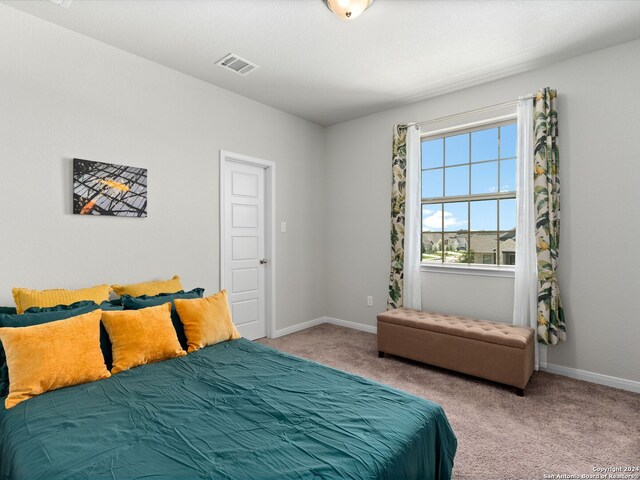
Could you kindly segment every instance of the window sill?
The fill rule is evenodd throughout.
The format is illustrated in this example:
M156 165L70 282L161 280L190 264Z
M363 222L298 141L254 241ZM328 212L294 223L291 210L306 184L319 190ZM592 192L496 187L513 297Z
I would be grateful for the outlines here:
M446 264L437 264L421 263L421 272L427 272L445 274L456 274L482 276L499 277L514 278L515 274L515 266L496 266L474 265Z

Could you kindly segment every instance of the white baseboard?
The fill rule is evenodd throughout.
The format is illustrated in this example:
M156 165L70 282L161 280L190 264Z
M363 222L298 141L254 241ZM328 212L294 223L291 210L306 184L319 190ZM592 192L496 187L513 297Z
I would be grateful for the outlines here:
M611 376L568 367L546 363L546 354L541 356L540 370L559 375L593 383L630 391L636 393L640 393L640 382ZM306 322L282 329L276 331L273 339L303 330L320 324L327 323L362 331L370 333L377 333L377 327L330 317L323 316Z
M314 326L326 323L332 324L366 332L371 333L377 333L377 327L330 317L324 316L282 329L276 330L271 338L277 338L310 328Z
M364 331L370 333L377 333L377 327L349 321L344 320L330 317L322 317L318 320L323 320L322 324L323 323L328 323L349 328L357 330Z
M547 364L546 368L541 368L543 371L593 383L630 391L636 393L640 393L640 382L587 371L553 364Z
M321 317L312 320L281 329L275 331L271 338L276 338L290 334L313 327L322 323L326 323L324 319L326 317Z

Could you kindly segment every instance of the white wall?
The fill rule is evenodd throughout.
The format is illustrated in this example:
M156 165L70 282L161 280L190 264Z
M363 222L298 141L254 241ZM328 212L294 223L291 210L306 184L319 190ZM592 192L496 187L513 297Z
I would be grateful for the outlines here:
M422 274L422 297L425 310L450 313L478 318L511 323L513 315L513 306L514 282L512 278L488 276L463 275L451 273L436 273L431 272Z
M508 101L548 85L559 90L558 102L562 191L562 217L559 279L567 316L568 341L549 350L548 361L555 364L640 382L640 320L640 262L636 253L640 232L638 209L640 202L640 172L638 160L640 121L637 87L640 70L640 40L558 63L530 72L336 125L327 129L328 247L328 301L326 315L374 326L376 313L385 310L390 251L389 230L392 124L428 120L476 108ZM470 277L423 273L423 308L502 321L511 320L513 280L504 278ZM366 307L366 295L375 295L375 308Z
M318 200L323 194L324 131L321 127L82 36L0 4L0 175L0 305L12 304L10 287L51 288L76 288L101 283L129 283L181 274L186 289L202 285L211 294L219 289L218 165L220 148L274 161L277 165L276 219L288 221L287 234L277 233L277 328L282 328L323 315L323 256L324 206ZM75 157L148 168L148 219L72 216L71 158Z

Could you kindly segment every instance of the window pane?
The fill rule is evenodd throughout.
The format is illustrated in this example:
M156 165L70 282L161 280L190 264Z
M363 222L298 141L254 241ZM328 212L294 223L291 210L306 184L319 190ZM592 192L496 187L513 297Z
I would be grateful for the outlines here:
M422 142L422 167L423 169L439 167L443 167L443 139L430 140Z
M498 161L493 162L472 165L471 170L471 194L496 193L498 190Z
M422 261L427 262L436 262L438 263L442 262L442 233L422 233Z
M469 133L445 138L445 165L456 165L464 163L469 163Z
M468 232L458 232L456 233L444 233L444 263L467 263L467 256Z
M444 232L451 232L468 230L468 202L457 202L453 203L444 203Z
M435 170L428 170L422 171L422 197L425 198L443 197L443 169L437 169Z
M475 162L487 160L493 160L498 158L498 128L494 128L492 129L482 130L471 133L471 149L472 147L471 161Z
M500 191L503 192L512 191L516 191L516 162L515 158L510 160L500 160Z
M505 200L500 200L499 228L501 231L505 231L514 230L516 227L516 199L507 199Z
M469 195L469 165L454 167L445 169L445 196L465 195Z
M442 231L442 204L422 204L422 232L438 232Z
M515 229L507 232L500 232L499 253L499 259L501 265L515 265L516 233Z
M472 201L470 211L471 211L470 220L470 230L479 231L497 231L497 200L484 200L482 201Z
M516 157L517 128L516 124L513 124L500 127L500 157L505 158Z
M471 263L482 264L496 264L497 238L497 232L485 232L481 233L471 233L470 255Z

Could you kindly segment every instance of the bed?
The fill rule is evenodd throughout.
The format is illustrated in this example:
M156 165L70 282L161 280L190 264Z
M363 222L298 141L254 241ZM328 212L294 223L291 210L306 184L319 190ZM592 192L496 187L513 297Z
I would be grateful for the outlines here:
M450 478L457 442L443 410L439 405L355 376L280 352L240 338L208 347L186 356L127 370L108 379L49 392L0 412L0 478L5 479L199 479L396 479Z

